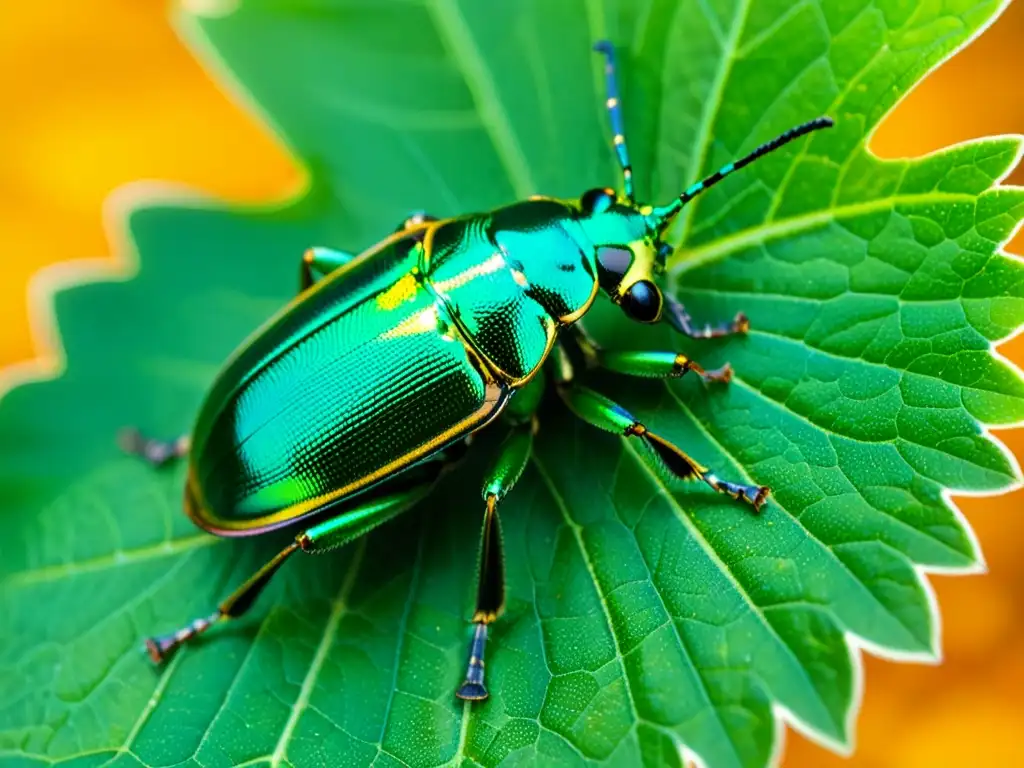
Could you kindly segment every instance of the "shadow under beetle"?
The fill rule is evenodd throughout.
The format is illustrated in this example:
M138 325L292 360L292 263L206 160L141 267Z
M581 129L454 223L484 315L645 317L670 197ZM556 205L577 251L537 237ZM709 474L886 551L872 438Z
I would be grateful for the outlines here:
M322 248L309 249L301 261L299 295L258 330L229 360L211 387L190 437L163 443L126 430L122 446L158 465L189 454L185 509L197 526L221 536L252 536L316 517L316 521L208 615L173 633L145 641L155 663L218 621L243 615L287 558L297 551L318 554L341 546L422 500L474 433L500 416L511 429L483 486L484 510L476 607L466 678L455 695L464 700L485 700L484 653L488 625L502 613L504 602L504 567L497 505L518 480L531 453L537 407L548 377L572 413L600 429L642 440L676 477L698 480L759 510L769 489L724 481L608 399L576 382L568 349L588 364L635 377L680 377L690 370L709 381L728 382L730 368L709 371L673 351L605 351L588 338L579 323L601 290L632 320L648 324L663 320L687 337L708 338L746 332L748 324L742 313L727 325L695 327L681 303L660 291L654 280L672 249L661 237L685 203L743 166L809 132L833 125L823 116L792 129L696 183L664 207L636 203L610 44L602 41L594 47L605 56L607 102L623 184L622 195L609 188L588 190L578 201L537 196L488 212L440 220L423 215L410 216L393 234L359 255Z

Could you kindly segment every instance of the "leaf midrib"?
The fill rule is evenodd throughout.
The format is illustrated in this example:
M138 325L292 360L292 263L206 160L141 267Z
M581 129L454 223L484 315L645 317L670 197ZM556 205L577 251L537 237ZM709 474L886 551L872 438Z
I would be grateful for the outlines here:
M561 512L566 523L572 532L601 604L607 627L615 645L616 656L627 690L633 714L633 729L640 723L648 724L668 734L677 747L681 746L678 735L671 731L667 731L659 724L641 717L636 707L630 676L623 662L626 656L623 652L607 602L608 594L603 593L601 585L582 537L582 528L571 516L567 503L539 458L534 454L531 458L545 486ZM695 661L680 634L674 618L664 602L658 590L654 588L667 620L675 635L681 652L686 657L703 694L704 703L721 729L723 737L736 760L736 765L742 765L743 761L715 703L711 700L710 693L700 667ZM651 575L648 568L649 580Z
M716 239L710 243L687 251L677 250L669 262L669 274L674 285L685 273L744 249L786 236L799 233L836 220L893 209L898 205L950 202L966 202L976 206L980 197L964 193L932 192L889 196L866 202L845 204L786 219L779 220L746 229L732 235Z
M932 373L912 370L908 367L898 367L884 362L872 361L862 356L846 355L824 349L818 345L812 344L805 339L775 331L752 327L746 331L748 336L762 336L800 345L822 356L841 361L852 362L910 375L918 376L945 385L953 386L964 391L991 395L1010 396L1005 392L993 387L984 387L957 381L951 381ZM775 298L785 301L803 302L809 304L825 306L830 302L845 295L852 295L892 300L899 305L916 305L939 304L963 306L963 300L958 298L929 300L904 300L897 296L889 294L858 292L850 292L829 298L817 299L777 294L698 288L688 286L682 291L687 294L696 293L723 296L737 296L757 298ZM969 326L982 338L986 340L986 349L964 349L957 353L991 353L992 347L991 341L973 327ZM954 357L947 353L945 357Z
M941 452L952 460L968 464L983 472L1002 475L1008 481L1015 481L1014 476L964 457L949 453L938 447L898 433L895 437L878 440L869 440L844 433L833 427L816 423L811 417L789 407L785 402L770 396L745 379L740 372L735 371L733 380L744 386L755 395L784 410L815 430L830 435L835 435L854 443L871 446L890 445L896 446L899 442ZM850 358L830 353L805 343L800 344L824 357L842 361L855 361L868 368L883 368L898 373L897 390L904 381L904 376L918 376L963 390L979 392L996 392L992 390L986 390L952 383L931 375L903 369L892 368L858 358ZM752 330L748 332L782 340L788 343L799 343L779 334ZM900 401L903 407L909 407L903 396L900 391ZM940 409L934 410L951 410L947 408Z

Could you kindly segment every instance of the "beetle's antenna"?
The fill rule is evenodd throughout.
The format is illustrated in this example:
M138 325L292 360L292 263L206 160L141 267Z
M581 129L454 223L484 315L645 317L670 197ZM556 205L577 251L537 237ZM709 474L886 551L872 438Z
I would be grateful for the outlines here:
M675 200L667 206L656 208L649 215L655 230L662 231L679 212L687 202L716 184L729 175L763 156L808 133L833 126L833 120L828 117L819 117L786 131L777 137L761 145L741 159L725 165L714 173L691 186Z
M634 202L634 191L631 165L629 159L624 133L624 128L621 105L618 90L615 68L614 48L610 42L605 39L594 44L594 50L604 55L606 60L605 67L607 106L609 112L613 134L613 142L623 176L623 183L624 193L630 202Z

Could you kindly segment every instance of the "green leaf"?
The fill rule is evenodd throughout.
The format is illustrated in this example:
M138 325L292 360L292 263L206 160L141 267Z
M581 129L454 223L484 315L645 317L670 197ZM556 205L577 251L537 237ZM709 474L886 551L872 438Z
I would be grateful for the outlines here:
M203 2L178 17L209 62L279 131L311 173L308 192L284 205L247 210L163 195L132 203L118 220L138 258L138 274L118 283L65 279L53 299L66 361L62 374L10 389L0 407L0 762L20 766L469 764L681 764L681 748L711 768L766 765L779 754L782 721L840 749L849 742L861 683L860 648L907 660L937 656L937 618L924 570L969 571L980 558L966 524L947 500L948 489L994 492L1017 482L1016 465L984 428L1024 419L1024 382L991 348L1024 321L1022 266L998 251L1024 215L1024 191L996 186L1018 158L1019 138L976 141L915 161L881 162L864 148L869 134L907 89L996 15L997 2L864 0L625 0L492 2L339 0ZM502 508L509 588L508 611L493 628L487 661L492 700L470 707L452 696L465 667L481 510L479 484L490 440L419 509L336 554L291 562L248 618L215 629L158 671L140 651L140 639L206 612L288 538L222 541L196 531L181 512L182 467L156 472L118 453L113 436L126 423L168 437L188 429L210 380L232 348L294 293L299 255L311 244L363 249L417 208L443 216L490 207L537 192L569 196L616 179L593 41L604 36L619 45L628 134L641 198L664 203L701 175L799 121L829 113L837 128L796 143L741 172L690 205L674 232L671 287L700 322L747 311L753 327L747 338L685 345L662 329L640 331L606 308L595 311L593 330L607 346L679 347L708 367L731 361L737 377L728 389L696 382L635 384L607 376L593 384L725 477L768 484L774 495L760 518L705 488L669 482L642 447L578 424L555 405L545 408L536 458Z

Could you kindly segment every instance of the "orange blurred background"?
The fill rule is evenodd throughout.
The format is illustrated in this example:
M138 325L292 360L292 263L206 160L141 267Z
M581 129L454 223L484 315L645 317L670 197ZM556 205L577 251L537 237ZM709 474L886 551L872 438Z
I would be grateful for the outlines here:
M268 132L227 98L182 45L169 25L166 3L149 0L92 0L78 3L4 3L0 8L0 98L8 107L0 120L0 254L0 367L48 352L34 347L29 327L26 287L33 273L47 264L110 254L101 216L103 200L119 185L141 179L175 181L233 201L262 201L285 198L300 187L302 175ZM963 499L959 504L975 528L990 568L986 576L932 577L942 611L944 659L942 666L900 665L877 659L865 660L866 691L852 760L842 760L794 734L787 735L784 766L879 768L883 766L1024 766L1024 524L1015 514L1024 499L1024 491L995 499ZM871 147L884 158L919 155L965 139L1002 133L1024 133L1024 100L1020 97L1024 66L1024 2L1017 2L975 42L931 76L896 109L875 136ZM1024 365L1024 335L1001 349L1011 360ZM1024 431L999 433L1017 456L1024 454ZM1019 236L1009 250L1024 254L1024 236ZM1024 184L1024 169L1018 169L1010 180Z

